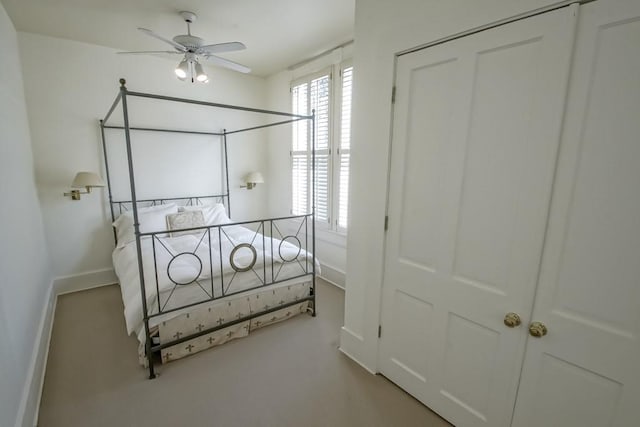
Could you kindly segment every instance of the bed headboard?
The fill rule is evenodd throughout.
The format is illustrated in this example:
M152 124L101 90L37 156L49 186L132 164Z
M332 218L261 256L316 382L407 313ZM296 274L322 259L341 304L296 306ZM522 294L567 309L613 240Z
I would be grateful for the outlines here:
M230 213L229 194L220 194L218 195L190 196L184 197L161 198L153 199L137 200L137 207L140 208L159 205L169 203L174 203L179 206L189 206L204 205L216 203L222 203L225 207L228 215L230 218ZM123 213L132 210L132 201L128 200L111 201L111 209L114 221Z

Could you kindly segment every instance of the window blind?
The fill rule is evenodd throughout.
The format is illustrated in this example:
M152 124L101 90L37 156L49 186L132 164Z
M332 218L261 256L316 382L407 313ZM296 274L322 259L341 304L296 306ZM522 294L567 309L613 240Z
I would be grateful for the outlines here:
M292 87L292 108L294 114L311 114L311 110L315 110L315 147L316 151L315 190L315 206L316 220L330 222L330 198L329 189L331 188L330 171L330 75L326 74ZM311 146L312 135L307 121L298 121L293 124L292 165L292 213L297 215L310 212Z
M324 75L315 79L310 82L310 109L315 109L316 121L315 119L316 164L315 187L316 193L315 208L316 220L330 222L329 207L330 171L329 166L330 128L329 124L330 96L330 75Z
M293 131L291 158L292 177L292 213L297 215L300 214L305 214L309 212L309 200L308 196L310 180L309 178L310 168L308 159L309 153L308 140L309 126L307 120L302 120L293 123L292 127ZM292 109L295 114L307 114L308 109L308 88L306 83L292 87Z
M338 193L338 229L347 229L348 207L349 181L350 149L351 129L352 92L353 74L353 66L342 69L342 98L341 109L340 132L340 143L338 155L339 159Z
M312 130L308 122L296 122L293 126L293 141L291 154L292 176L292 213L296 215L310 213L312 168L311 155L311 140L315 132L315 217L319 224L325 224L326 229L347 231L350 154L353 66L345 64L332 66L333 72L340 72L339 82L333 87L330 69L302 79L292 85L292 113L308 115L315 110L315 126Z

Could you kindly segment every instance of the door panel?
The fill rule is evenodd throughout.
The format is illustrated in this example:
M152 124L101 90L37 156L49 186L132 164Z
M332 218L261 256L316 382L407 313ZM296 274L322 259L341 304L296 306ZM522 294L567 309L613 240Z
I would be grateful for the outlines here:
M426 358L420 356L427 351L430 340L430 327L432 319L433 306L404 292L397 292L394 296L394 310L397 314L398 321L393 324L390 332L393 345L397 350L394 354L394 362L412 375L424 381L427 376L428 367Z
M573 39L575 8L565 8L406 55L398 58L389 193L389 229L387 234L379 363L380 371L457 426L506 426L510 423L527 334L522 327L509 329L502 322L507 311L519 313L524 323L530 320L555 167Z
M622 384L548 354L544 354L540 365L538 392L532 402L522 402L531 405L533 417L528 425L539 426L611 426L612 414L622 390ZM583 392L588 389L588 395Z
M503 295L510 282L510 258L517 258L520 225L519 220L528 221L517 211L526 209L526 192L535 182L525 182L529 176L520 173L529 162L546 161L548 145L535 143L529 140L530 117L538 106L530 101L530 97L539 82L532 78L532 70L536 70L537 51L540 47L540 37L519 43L511 43L476 54L474 82L471 93L472 101L468 132L466 161L462 186L453 273L461 281L482 286Z
M401 222L404 226L401 231L399 246L399 257L433 271L438 267L438 248L437 239L442 210L439 204L441 187L439 177L442 173L442 165L438 154L444 150L450 133L449 120L455 106L453 98L448 96L457 79L456 72L459 66L455 59L446 59L414 69L410 76L410 87L415 88L415 92L409 94L408 107L409 111L421 111L421 117L411 117L412 123L408 124L409 140L421 142L408 145L405 150L404 163L406 171L402 185L403 193L402 197ZM442 100L437 104L433 103L433 99ZM421 185L412 185L414 181Z
M446 344L444 359L444 371L440 393L455 404L460 405L479 419L486 421L488 411L491 376L494 371L493 365L498 357L495 350L499 348L500 332L489 329L485 326L450 312L447 319Z
M640 106L640 2L629 0L599 1L581 6L576 49L561 149L544 256L533 319L547 324L548 336L529 340L514 421L514 426L640 426L640 369L640 232L640 149L638 113Z

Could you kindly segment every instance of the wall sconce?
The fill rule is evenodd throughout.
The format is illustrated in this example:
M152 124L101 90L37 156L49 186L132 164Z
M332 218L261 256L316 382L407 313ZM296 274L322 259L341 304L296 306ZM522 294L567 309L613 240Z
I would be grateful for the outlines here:
M264 183L264 179L261 173L259 172L251 172L245 176L244 180L246 184L246 186L241 186L241 188L246 188L249 190L253 189L258 183Z
M72 200L80 200L82 194L86 194L91 193L91 189L94 187L104 187L105 184L101 177L96 174L92 172L78 172L75 177L71 185L73 189L74 188L86 188L86 191L72 190L68 193L64 193L64 196L70 196Z

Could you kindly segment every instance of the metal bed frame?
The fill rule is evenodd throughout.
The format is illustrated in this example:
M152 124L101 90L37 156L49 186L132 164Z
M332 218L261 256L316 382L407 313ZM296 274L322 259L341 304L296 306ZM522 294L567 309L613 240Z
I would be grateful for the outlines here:
M315 111L310 115L298 115L286 112L275 111L130 91L126 88L124 79L120 79L119 93L104 118L99 120L112 221L116 220L116 208L118 215L131 208L133 219L145 335L145 356L147 360L150 380L155 378L154 355L164 349L190 340L306 301L310 302L311 315L316 317L315 193ZM227 135L297 122L303 120L311 121L311 212L306 214L177 230L202 233L195 251L175 254L165 246L161 239L168 231L162 231L141 233L139 226L138 204L156 205L171 201L180 201L187 205L199 205L202 199L213 199L222 201L230 217L230 199L227 152ZM131 135L132 131L146 131L218 136L222 138L225 190L223 194L152 199L137 199L135 184ZM274 307L265 306L262 310L224 322L218 321L216 326L205 329L201 327L198 332L178 337L172 341L154 344L149 322L152 318L168 313L255 290L302 277L309 277L311 282L309 296L286 303L282 302ZM127 102L128 96L256 113L288 118L282 121L230 131L208 132L130 126ZM114 200L112 192L105 129L118 129L124 131L131 200ZM151 238L152 242L158 311L150 313L147 300L141 241L143 237ZM172 257L166 272L174 287L163 306L160 300L156 253L156 243L168 251ZM171 262L182 256L195 256L200 263L200 271L195 278L187 283L174 280L170 273ZM168 301L178 287L197 284L207 297L197 302L166 309ZM202 259L195 253L206 237L209 246L210 288L206 289L199 280L203 269ZM252 224L256 226L251 243L244 242L236 244L226 231L229 227ZM235 292L228 292L231 283L237 274L250 274L251 271L258 279L259 285ZM215 294L213 270L214 262L211 251L212 232L218 238L219 250L220 282L219 294ZM225 236L234 247L229 258L229 263L234 271L225 288L225 275L223 270L222 241ZM240 267L234 263L234 254L241 248L249 249L254 257L248 266ZM301 266L301 273L291 277L279 278L280 271L285 264L296 262ZM288 240L297 242L298 253L296 257L284 258L281 253L283 242ZM262 235L262 275L252 269L258 260L253 242ZM283 234L278 226L279 222L290 220L299 221L299 227L295 234ZM124 126L107 125L109 120L119 103L122 107ZM276 231L282 239L276 250L282 261L277 274L274 262L274 245L273 238ZM268 227L272 262L267 270L268 264L265 253L268 247L265 235ZM299 262L303 246L307 255L303 262ZM117 244L117 235L114 227L114 238ZM309 239L309 225L311 229L311 239Z

